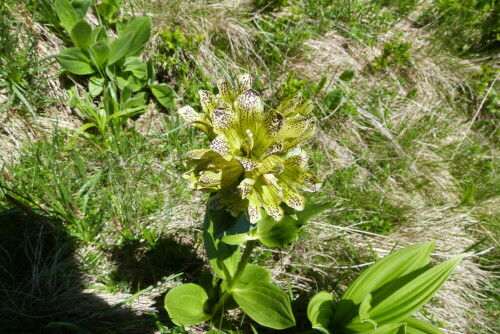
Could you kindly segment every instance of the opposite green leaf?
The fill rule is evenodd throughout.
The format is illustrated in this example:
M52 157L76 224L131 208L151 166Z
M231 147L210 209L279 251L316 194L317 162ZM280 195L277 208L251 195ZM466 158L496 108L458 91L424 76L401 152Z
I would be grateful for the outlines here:
M218 239L214 238L214 226L217 224L221 224L227 215L226 211L218 210L206 210L204 222L203 233L204 246L211 265L213 269L220 278L228 280L233 276L236 271L238 263L240 259L240 250L238 246L230 245L227 244Z
M205 305L208 299L208 296L204 289L198 285L190 283L191 284L184 284L174 288L165 296L165 307L172 321L176 324L185 326L198 324L209 319L212 315L205 313Z
M308 305L307 312L308 318L312 324L312 328L316 329L324 333L328 334L330 333L328 329L330 325L334 315L335 311L335 303L332 295L324 291L322 291L313 296Z
M236 287L233 292L233 297L238 304L248 316L261 325L275 329L283 329L291 327L295 325L295 320L291 308L290 301L288 295L276 286L271 283L263 282L256 282L246 285Z
M61 65L63 69L71 73L82 75L91 74L95 72L95 71L90 64L91 62L89 58L83 53L81 49L77 48L67 48L69 49L62 50L59 54L55 55L55 57Z
M434 267L426 271L390 295L385 298L378 304L373 306L369 313L371 319L381 325L403 321L405 319L422 307L442 286L454 269L462 259L464 254ZM360 319L353 319L353 324ZM352 328L349 324L348 328Z
M257 223L257 231L256 235L261 243L268 247L282 247L291 241L295 236L298 230L302 224L297 220L295 215L286 215L279 221L274 220L271 216L267 215Z
M407 318L403 321L403 322L407 324L406 329L406 334L445 334L443 331L432 325L424 321L411 317Z
M86 21L82 19L77 22L73 27L71 31L70 36L74 44L78 47L86 51L90 45L92 41L91 39L92 29L90 25Z
M270 272L266 269L260 266L253 264L247 264L239 280L236 284L236 288L243 288L249 284L261 282L270 283Z
M383 286L389 282L404 276L428 265L430 253L434 247L434 243L432 242L408 247L388 255L371 266L362 273L349 287L341 298L340 306L335 315L335 323L347 322L353 317L357 315L357 307L365 297L368 294Z

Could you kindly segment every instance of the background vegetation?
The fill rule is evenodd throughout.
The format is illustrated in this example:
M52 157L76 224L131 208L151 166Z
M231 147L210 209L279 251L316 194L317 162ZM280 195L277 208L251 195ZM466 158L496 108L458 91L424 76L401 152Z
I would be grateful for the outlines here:
M52 56L76 44L55 9L58 0L3 0L0 11L0 331L34 333L206 332L206 327L181 328L172 325L163 307L164 292L180 282L197 282L205 263L199 233L205 195L191 191L182 176L186 151L207 145L202 134L184 124L174 110L186 104L198 108L198 89L214 90L217 77L233 78L239 73L251 73L270 108L283 98L298 91L314 102L319 131L308 143L312 167L323 182L323 190L308 199L331 203L331 209L304 228L289 250L259 249L256 262L273 270L273 280L290 293L298 326L289 332L303 333L311 328L304 314L308 299L320 289L339 295L367 264L398 247L436 239L438 258L465 252L471 252L440 294L418 315L451 333L493 333L499 330L498 236L500 232L500 187L498 154L500 17L497 0L375 0L255 0L251 1L113 0L93 1L85 18L92 28L104 27L111 41L120 36L133 17L148 16L152 23L151 35L139 59L155 70L145 80L135 71L113 72L138 88L129 93L119 85L116 95L104 91L85 97L97 81L88 75L66 72ZM233 332L266 332L239 314L234 314ZM129 107L135 110L109 121L105 132L86 127ZM72 0L76 9L83 1Z

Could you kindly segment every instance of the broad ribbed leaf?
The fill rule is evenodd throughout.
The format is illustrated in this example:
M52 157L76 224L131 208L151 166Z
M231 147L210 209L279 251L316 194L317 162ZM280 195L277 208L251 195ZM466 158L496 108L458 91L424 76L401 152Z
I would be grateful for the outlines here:
M267 215L257 223L257 231L256 235L261 243L268 247L282 247L291 241L295 236L298 230L302 224L297 220L295 215L286 215L279 221L274 220L271 216Z
M111 65L119 61L124 58L128 54L130 46L133 40L134 36L134 32L128 32L119 38L110 43L110 51L109 56L108 65Z
M149 40L151 33L151 22L150 18L146 17L141 17L132 19L123 32L123 36L129 33L133 33L131 43L127 51L126 56L139 56L142 52L146 44Z
M84 54L80 48L67 48L69 49L62 50L59 54L55 55L55 57L61 65L63 69L71 73L82 75L91 74L96 71L92 68L90 59Z
M107 43L109 43L109 40L106 31L105 27L101 26L99 26L92 30L91 37L91 44L101 41L103 41Z
M174 107L175 103L174 104L176 95L177 96L175 92L169 85L165 84L160 84L156 85L152 85L151 87L151 91L159 103L165 107L166 108L170 108Z
M246 285L236 287L233 291L233 297L238 304L248 316L261 325L275 329L283 329L291 327L295 325L295 320L291 308L290 301L288 295L276 286L271 283L265 282L256 282Z
M270 283L270 272L266 269L260 266L252 264L247 264L239 280L236 284L236 288L244 288L246 285L261 282Z
M90 45L92 41L91 39L92 29L90 25L86 21L82 19L77 22L73 27L71 31L70 36L74 44L78 47L86 51Z
M332 294L322 291L313 296L308 305L307 312L308 318L312 324L312 328L316 329L324 333L328 334L330 333L328 329L333 319L335 310L335 304Z
M407 324L406 329L406 334L445 334L443 331L432 325L424 321L411 317L407 318L403 321L403 322Z
M205 305L208 299L208 296L206 292L203 288L196 284L189 283L178 286L169 291L165 297L165 307L172 321L176 324L185 326L197 324L207 320L211 317L210 314L205 313Z
M454 269L462 259L464 255L462 255L445 262L426 271L412 280L401 288L395 291L379 303L373 306L369 313L371 319L381 325L398 322L402 321L423 306L440 288L448 278ZM352 323L357 323L360 317L353 319ZM352 328L349 324L347 327Z
M105 64L108 59L110 51L110 49L108 45L105 41L99 41L91 46L89 50L90 57L91 57L96 67L103 69Z
M222 210L208 210L207 208L205 215L203 233L204 246L211 265L216 274L221 278L227 280L231 278L236 271L238 263L240 259L240 250L238 246L233 245L229 245L214 237L214 225L223 223L228 214L228 213Z
M99 95L103 92L104 86L104 78L94 76L90 78L89 83L88 89L91 96L95 97Z
M75 10L71 5L70 0L55 0L54 5L57 14L60 20L62 25L66 30L69 34L71 32L73 27L79 19Z
M352 317L357 315L357 305L359 305L366 295L374 291L388 283L413 272L428 265L430 254L434 247L434 242L431 242L408 247L388 255L371 266L360 275L349 287L341 298L343 300L335 315L335 322L348 322Z
M374 330L367 332L363 332L366 334L405 334L405 324L403 323L398 323L394 324L388 324L380 327Z

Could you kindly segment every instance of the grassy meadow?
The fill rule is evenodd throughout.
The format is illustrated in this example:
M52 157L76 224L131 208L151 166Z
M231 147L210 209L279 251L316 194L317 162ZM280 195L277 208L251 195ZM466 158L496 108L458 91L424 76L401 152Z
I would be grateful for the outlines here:
M371 263L397 249L422 242L437 241L432 262L441 262L463 252L468 254L438 294L416 315L449 333L497 333L500 328L499 270L500 202L499 151L500 91L500 3L495 0L238 0L216 1L188 0L92 0L85 17L92 29L102 27L111 41L141 29L127 25L133 17L149 17L152 23L145 48L136 47L134 62L100 68L99 49L90 51L92 66L69 71L79 58L69 53L79 39L66 30L67 23L56 15L54 0L0 0L0 333L204 333L211 329L207 324L185 327L174 325L164 308L165 292L182 283L197 282L208 264L200 232L208 194L190 189L182 175L189 170L187 151L207 147L209 141L199 129L188 125L175 110L186 105L201 111L198 90L217 92L217 78L226 78L234 82L238 74L250 73L269 110L296 92L313 101L317 130L304 146L310 156L309 167L323 183L320 192L303 194L312 203L328 203L330 208L303 227L293 241L281 249L259 246L251 262L270 269L273 281L290 296L297 324L283 333L314 333L306 315L308 300L321 289L337 296ZM236 310L230 313L230 333L273 333ZM120 97L103 85L104 75L115 76ZM102 38L102 49L117 47ZM120 114L109 114L110 108L119 108ZM64 52L68 58L54 58Z

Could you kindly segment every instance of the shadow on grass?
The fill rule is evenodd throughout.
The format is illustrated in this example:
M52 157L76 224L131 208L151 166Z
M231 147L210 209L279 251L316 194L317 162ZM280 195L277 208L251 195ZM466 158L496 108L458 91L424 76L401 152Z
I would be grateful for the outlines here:
M75 243L61 227L59 223L35 214L26 214L16 209L0 212L0 333L153 333L152 323L142 323L131 325L126 323L135 320L141 320L138 315L130 310L122 308L116 311L110 312L111 305L94 295L83 292L85 285L85 277L78 265L74 255Z
M111 250L112 258L117 264L116 269L112 272L110 276L113 281L124 283L131 287L133 293L148 286L156 283L164 277L183 272L183 277L190 281L194 281L198 276L205 263L199 255L198 251L194 249L192 244L183 241L173 236L168 236L155 242L154 247L145 245L145 243L138 240L131 240L122 245Z

